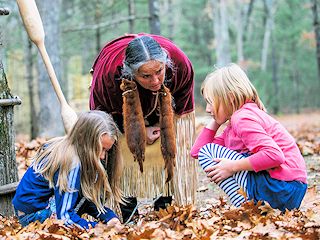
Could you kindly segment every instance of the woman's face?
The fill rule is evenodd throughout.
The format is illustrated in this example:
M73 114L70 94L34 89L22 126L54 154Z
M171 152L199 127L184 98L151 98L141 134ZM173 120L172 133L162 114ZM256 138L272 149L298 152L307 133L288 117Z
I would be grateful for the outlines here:
M155 60L151 60L139 67L139 68L135 74L135 79L142 87L151 91L156 91L160 90L161 86L164 81L165 73L165 63L160 62Z
M100 154L100 159L103 160L105 159L107 153L111 148L113 145L115 141L113 138L109 137L109 135L105 134L104 133L101 137L101 140L102 150Z

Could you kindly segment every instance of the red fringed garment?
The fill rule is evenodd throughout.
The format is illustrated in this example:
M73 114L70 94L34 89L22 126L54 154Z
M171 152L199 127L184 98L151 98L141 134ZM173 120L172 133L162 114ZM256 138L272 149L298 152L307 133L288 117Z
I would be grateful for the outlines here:
M169 40L161 36L142 33L139 34L131 34L120 37L106 44L97 57L93 65L93 78L90 93L90 109L98 109L112 114L119 127L123 132L122 103L123 105L122 94L122 90L120 89L122 64L125 56L125 51L129 42L137 36L146 35L153 37L167 52L173 63L173 69L166 69L166 75L165 84L170 90L173 96L174 110L176 114L180 115L194 111L194 97L193 93L194 83L194 74L191 62L183 52ZM150 91L143 88L138 85L140 99L144 116L148 115L153 109L155 101L155 94ZM159 121L156 111L147 118L148 122L152 125Z

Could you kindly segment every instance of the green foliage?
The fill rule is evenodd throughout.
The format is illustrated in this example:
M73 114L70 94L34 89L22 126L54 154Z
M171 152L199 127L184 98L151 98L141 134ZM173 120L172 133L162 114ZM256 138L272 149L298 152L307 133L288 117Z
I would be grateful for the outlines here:
M303 108L316 108L320 106L319 93L319 82L317 71L315 40L313 36L313 19L310 0L288 0L274 1L276 8L274 16L274 26L269 43L267 67L266 71L261 71L261 52L265 30L266 17L265 8L262 0L255 0L247 31L244 35L243 49L245 61L247 65L249 78L253 81L269 111L280 106L280 112L291 112L298 111ZM94 0L90 1L82 0L63 0L61 12L61 52L63 61L64 75L70 81L81 75L86 77L98 52L105 43L129 31L128 12L128 0ZM159 13L162 35L172 39L187 55L193 63L195 72L195 91L196 103L203 104L200 94L200 86L205 77L213 68L216 61L214 29L211 0L159 0ZM10 16L0 17L1 29L4 47L4 65L9 62L8 57L15 49L26 50L26 37L15 1L8 1L0 0L0 7L8 7L12 10ZM229 24L230 46L232 61L237 62L237 39L238 29L236 15L250 1L242 1L241 7L237 6L237 1L227 1L227 8ZM134 0L135 10L134 32L149 32L149 0ZM277 68L277 75L279 82L279 103L275 97L275 91L272 58L272 45L274 49L274 58ZM79 59L79 64L72 63L73 59ZM6 68L10 76L13 69Z
M304 36L313 32L312 19L312 14L309 1L289 0L285 1L279 1L279 5L276 14L275 36L276 42L276 48L278 49L277 56L279 60L279 79L281 79L281 99L284 110L289 111L299 111L299 107L303 107L307 108L319 106L319 100L317 92L319 91L319 80L317 74L314 39L309 39Z

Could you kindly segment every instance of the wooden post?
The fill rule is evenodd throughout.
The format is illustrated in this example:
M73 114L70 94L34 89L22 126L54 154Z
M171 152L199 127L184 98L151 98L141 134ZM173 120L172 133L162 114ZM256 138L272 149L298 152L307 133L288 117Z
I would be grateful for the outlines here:
M14 212L13 211L13 207L11 202L14 195L15 189L16 184L17 186L18 178L15 153L15 139L13 123L13 106L22 102L19 98L13 98L10 92L7 82L6 76L4 72L4 68L2 62L2 57L0 54L0 140L0 198L0 214L6 216L12 216ZM1 15L8 15L10 11L1 11L4 9L0 9ZM0 46L2 46L1 39L0 40Z

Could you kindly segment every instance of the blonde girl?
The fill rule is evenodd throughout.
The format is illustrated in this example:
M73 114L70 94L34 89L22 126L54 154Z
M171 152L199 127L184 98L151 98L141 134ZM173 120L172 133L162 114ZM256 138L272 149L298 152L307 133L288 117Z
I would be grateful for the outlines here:
M281 210L299 208L307 188L307 178L305 162L293 138L282 125L268 114L256 90L243 70L237 64L231 64L214 71L207 76L201 87L201 92L207 103L206 110L213 118L199 135L192 148L191 155L199 160L201 166L211 181L216 183L229 197L232 204L238 206L247 200L239 192L240 187L247 193L248 199L252 199L256 202L260 200L266 201L273 207ZM216 134L220 126L226 122L226 126L220 135Z
M121 192L118 187L119 179L121 172L121 159L118 146L119 131L111 116L101 111L90 111L80 115L78 120L68 135L53 139L44 144L35 157L33 162L24 175L17 189L13 202L14 208L21 224L25 226L32 222L38 220L42 222L47 218L51 216L52 212L50 208L49 199L54 196L57 218L65 221L66 225L75 224L83 228L93 227L98 223L94 221L88 221L80 217L83 213L87 213L105 223L111 220L118 218L114 212L105 206L107 201L116 202L122 202Z

